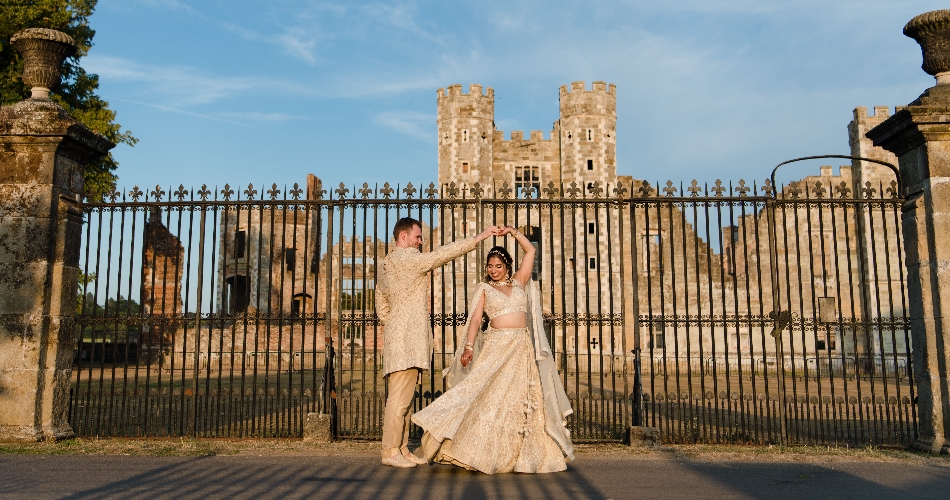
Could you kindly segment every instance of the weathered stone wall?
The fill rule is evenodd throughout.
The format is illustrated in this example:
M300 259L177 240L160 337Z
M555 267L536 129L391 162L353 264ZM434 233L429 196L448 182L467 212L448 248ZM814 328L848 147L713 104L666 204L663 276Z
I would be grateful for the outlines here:
M586 90L585 83L581 81L571 83L570 89L565 85L560 88L560 112L559 129L561 136L561 181L565 183L576 182L583 187L595 181L603 185L614 182L616 177L616 86L600 81L594 82L591 91Z
M155 321L144 327L140 339L140 345L148 350L166 348L171 348L172 336L179 327L178 317L184 313L182 297L182 278L184 270L184 248L179 240L162 222L160 211L151 211L144 230L144 243L142 251L142 274L140 302L143 314L164 317L168 321Z
M494 90L489 87L483 95L482 85L474 84L470 85L468 94L463 94L461 85L456 84L437 91L438 157L440 186L452 182L471 185L475 183L490 184L492 177L494 128Z
M61 108L47 99L32 99L0 108L0 440L39 440L71 437L73 433L67 421L72 353L72 318L75 314L82 219L79 203L82 197L83 163L107 152L114 145L76 122Z

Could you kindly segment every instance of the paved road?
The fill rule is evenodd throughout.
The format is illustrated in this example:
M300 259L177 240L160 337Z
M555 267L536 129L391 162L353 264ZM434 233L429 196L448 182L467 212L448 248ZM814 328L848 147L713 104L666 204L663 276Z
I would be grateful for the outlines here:
M895 462L837 461L823 463L709 462L676 458L662 453L642 455L581 454L566 473L539 475L509 474L489 476L447 466L433 466L399 470L381 466L370 453L329 456L248 456L164 457L0 455L0 499L95 498L345 498L377 500L435 498L446 499L519 498L558 499L696 498L813 499L950 498L950 467L930 464Z

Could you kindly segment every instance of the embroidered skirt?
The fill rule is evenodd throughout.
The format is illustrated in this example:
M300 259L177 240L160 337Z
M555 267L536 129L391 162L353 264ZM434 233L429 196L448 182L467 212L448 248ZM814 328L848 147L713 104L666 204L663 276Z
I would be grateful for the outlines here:
M540 473L566 470L566 459L559 446L545 431L545 419L539 375L528 330L524 328L511 329L491 329L467 377L424 409L414 414L411 419L425 430L422 441L423 451L427 459L436 463L451 464L490 474L508 472Z

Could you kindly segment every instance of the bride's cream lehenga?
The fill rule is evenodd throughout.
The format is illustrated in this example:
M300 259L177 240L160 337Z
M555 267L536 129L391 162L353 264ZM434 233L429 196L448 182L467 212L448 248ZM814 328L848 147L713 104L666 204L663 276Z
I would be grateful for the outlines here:
M573 457L573 449L565 419L572 411L555 368L550 348L544 334L537 285L531 282L523 289L515 280L510 297L484 283L477 285L472 303L476 304L481 294L485 296L484 310L490 319L514 311L524 311L528 316L528 328L490 329L476 338L475 360L465 369L460 365L461 349L452 365L444 371L449 390L424 409L414 414L412 420L426 431L422 439L422 449L427 459L435 463L451 464L490 474L508 472L540 473L562 471ZM469 311L469 321L478 321Z

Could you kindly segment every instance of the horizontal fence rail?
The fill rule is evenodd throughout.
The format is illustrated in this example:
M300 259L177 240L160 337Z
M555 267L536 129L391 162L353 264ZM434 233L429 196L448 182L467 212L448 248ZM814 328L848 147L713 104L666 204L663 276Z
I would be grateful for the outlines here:
M387 386L381 372L385 331L375 316L376 263L390 251L392 225L406 215L423 222L425 251L477 233L489 225L513 225L537 247L533 277L541 287L546 331L574 412L568 423L575 441L623 440L630 424L655 426L665 442L908 444L916 438L916 412L897 194L896 186L866 186L857 197L849 186L811 178L776 189L768 180L761 186L651 184L471 186L338 186L329 193L313 178L306 187L258 189L132 190L85 206L81 285L75 331L74 379L70 419L77 434L91 436L281 437L302 435L306 413L330 413L337 438L379 438ZM421 410L446 390L441 375L463 338L471 291L483 274L484 255L492 244L506 244L518 263L522 253L513 242L499 237L430 274L430 317L434 333L433 369L421 377L413 406Z

